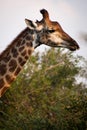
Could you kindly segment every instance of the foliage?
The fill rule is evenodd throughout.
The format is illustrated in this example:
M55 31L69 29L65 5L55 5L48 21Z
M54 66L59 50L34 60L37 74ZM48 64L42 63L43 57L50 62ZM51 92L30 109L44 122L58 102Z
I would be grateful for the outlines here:
M42 55L38 53L34 55L30 58L22 71L17 78L17 79L11 86L11 87L6 93L0 100L0 126L1 130L86 130L87 124L87 89L85 84L81 82L76 81L78 76L81 77L85 77L83 69L86 73L87 71L86 69L79 65L79 63L84 60L80 57L78 56L73 56L72 53L68 52L66 54L63 50L57 49L51 49L42 54Z

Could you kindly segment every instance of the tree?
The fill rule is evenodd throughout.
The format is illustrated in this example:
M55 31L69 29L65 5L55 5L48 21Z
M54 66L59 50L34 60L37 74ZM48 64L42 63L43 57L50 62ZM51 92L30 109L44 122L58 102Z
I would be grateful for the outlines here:
M84 61L84 59L78 56L73 56L72 53L68 52L67 53L63 50L57 49L49 49L49 50L42 54L42 55L38 53L32 56L29 60L25 66L23 70L19 75L16 81L13 83L11 87L5 95L1 98L0 103L0 128L3 130L9 129L10 130L20 130L32 130L45 130L43 129L50 130L86 130L87 120L87 89L85 84L81 82L77 82L76 80L78 76L81 77L85 77L83 69L84 68L78 64L82 61L80 60ZM84 69L86 72L85 68Z

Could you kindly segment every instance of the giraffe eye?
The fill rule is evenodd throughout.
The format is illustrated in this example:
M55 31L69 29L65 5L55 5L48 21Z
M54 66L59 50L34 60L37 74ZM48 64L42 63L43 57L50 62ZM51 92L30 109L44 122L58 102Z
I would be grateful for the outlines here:
M47 31L50 33L52 33L56 31L52 29Z

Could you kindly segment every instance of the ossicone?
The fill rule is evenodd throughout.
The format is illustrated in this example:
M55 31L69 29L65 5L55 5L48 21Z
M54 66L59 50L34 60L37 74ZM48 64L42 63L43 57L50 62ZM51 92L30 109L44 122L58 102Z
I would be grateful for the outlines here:
M47 10L43 9L41 10L40 11L41 15L42 14L44 20L49 20L49 14Z

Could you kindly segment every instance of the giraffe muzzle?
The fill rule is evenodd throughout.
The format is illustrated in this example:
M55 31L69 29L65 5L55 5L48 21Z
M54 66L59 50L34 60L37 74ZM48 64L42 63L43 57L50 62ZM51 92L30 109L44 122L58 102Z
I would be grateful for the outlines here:
M74 51L80 49L80 48L76 41L74 39L71 43L70 41L69 48L68 46L69 50Z
M62 46L72 51L75 51L81 48L79 46L78 44L75 40L65 33L65 36L67 37L62 38L63 42L62 40L61 46Z

